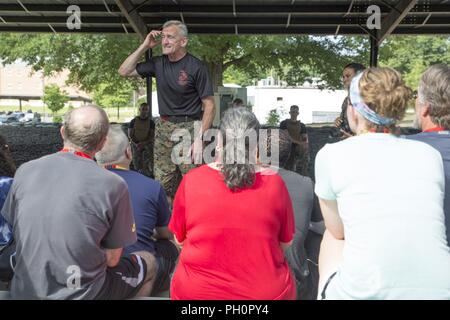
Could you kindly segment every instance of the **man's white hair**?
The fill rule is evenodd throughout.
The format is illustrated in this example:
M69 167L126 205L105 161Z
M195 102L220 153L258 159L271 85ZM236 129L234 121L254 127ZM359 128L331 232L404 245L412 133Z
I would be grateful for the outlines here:
M162 29L163 29L170 26L174 26L178 27L180 36L188 38L188 31L187 27L183 22L176 20L170 20L166 22L163 25Z
M436 64L428 68L421 77L418 90L418 99L420 104L428 103L430 106L430 114L431 120L434 124L446 129L450 129L450 67L445 64Z
M96 153L95 157L98 164L103 165L112 165L120 163L126 160L126 151L129 146L129 142L127 137L120 126L121 125L114 125L116 126L111 126L107 136L106 141L103 147L100 151Z

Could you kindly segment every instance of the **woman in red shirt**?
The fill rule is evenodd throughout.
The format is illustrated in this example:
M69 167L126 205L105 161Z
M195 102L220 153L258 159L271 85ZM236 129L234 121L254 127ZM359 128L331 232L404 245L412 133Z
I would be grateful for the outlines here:
M275 172L256 165L257 145L256 137L259 129L259 124L253 113L243 108L229 108L225 113L220 124L219 145L216 149L217 159L224 159L228 161L218 161L193 169L184 176L175 196L172 216L169 227L182 247L180 258L171 283L171 299L256 299L260 300L281 299L295 299L295 285L290 271L283 254L283 249L291 244L294 232L294 219L291 200L283 181ZM245 137L254 134L254 141L245 143ZM231 148L235 157L230 160Z

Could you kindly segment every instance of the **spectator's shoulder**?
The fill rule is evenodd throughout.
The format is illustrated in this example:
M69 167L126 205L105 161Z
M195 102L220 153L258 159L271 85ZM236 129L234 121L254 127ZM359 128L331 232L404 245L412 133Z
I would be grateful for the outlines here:
M24 172L27 172L31 170L42 170L42 168L46 166L48 162L54 161L58 157L58 153L55 153L48 155L32 160L26 162L21 165L20 166L16 171L15 177L17 178L19 176Z
M184 176L185 178L190 179L195 179L196 177L203 176L212 170L216 170L206 165L208 164L204 164L204 165L199 166L192 169L187 172Z
M310 185L312 189L313 184L312 180L309 176L304 176L296 172L280 168L278 173L284 181L284 179L294 182L298 185L302 185L306 186Z
M141 184L148 186L148 188L151 188L151 190L158 190L162 189L162 184L161 186L160 182L145 175L135 171L129 170L131 171L127 171L131 174L137 179L138 179Z
M428 141L431 137L420 133L418 134L412 135L405 139L400 139L403 144L420 152L426 153L427 152L431 154L432 153L436 153L440 154L436 148L429 144Z
M110 190L113 192L123 192L123 190L128 190L128 186L124 178L123 178L117 174L108 170L106 170L100 167L97 168L101 170L99 171L98 172L98 181L99 185L103 186L103 188Z
M261 176L265 177L274 183L281 184L285 184L284 180L282 176L279 168L271 166L263 166L259 172L261 175Z
M330 153L334 152L335 148L336 150L336 146L337 146L343 142L345 141L338 141L340 142L332 143L326 143L317 153L316 158L318 157L322 157Z
M161 55L157 55L159 56L154 56L148 61L144 61L143 63L150 62L157 63L155 62L160 62L164 59L168 59L167 56Z

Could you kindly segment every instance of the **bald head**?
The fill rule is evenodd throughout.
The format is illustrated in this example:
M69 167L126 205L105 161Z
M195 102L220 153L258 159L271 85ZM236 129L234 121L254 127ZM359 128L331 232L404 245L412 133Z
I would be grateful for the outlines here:
M87 105L68 111L64 117L64 122L62 130L62 133L65 145L69 145L82 151L88 153L94 153L99 150L104 142L109 129L109 123L108 118L104 110L94 105Z

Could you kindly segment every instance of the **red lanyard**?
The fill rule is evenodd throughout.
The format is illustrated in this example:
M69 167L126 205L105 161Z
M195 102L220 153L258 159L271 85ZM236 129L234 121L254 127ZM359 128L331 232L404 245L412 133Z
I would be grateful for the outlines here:
M384 127L383 128L383 133L389 134L390 132L390 130ZM374 133L381 133L377 131L377 130L373 128L369 130L369 132Z
M93 160L93 157L85 153L80 151L76 151L72 149L64 148L59 152L65 152L72 153L77 156L88 159Z
M127 168L117 165L108 165L104 167L106 168L104 169L109 169L107 170L113 169L126 170L124 171L128 170Z
M441 127L437 126L438 127L434 127L429 129L423 130L423 132L436 132L445 131L445 129Z

